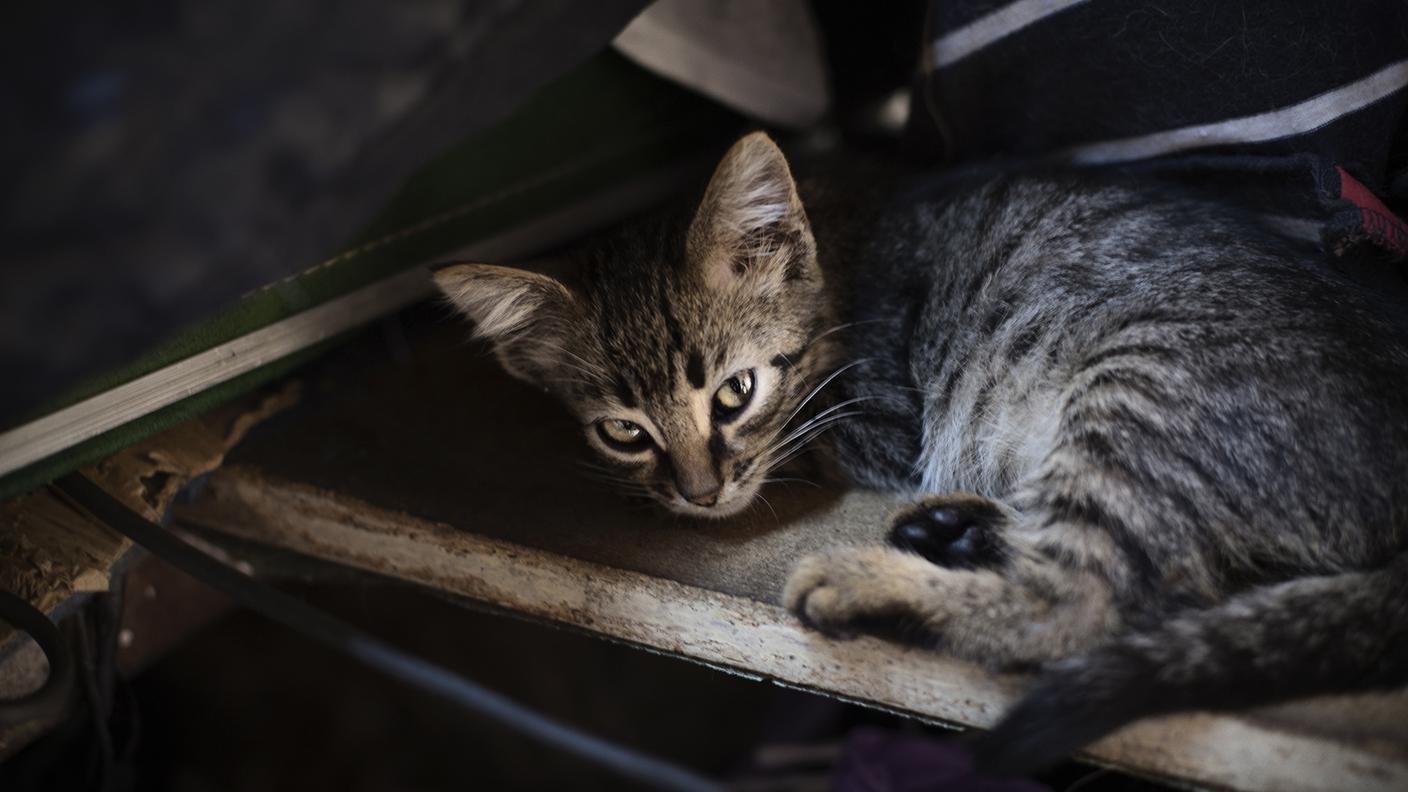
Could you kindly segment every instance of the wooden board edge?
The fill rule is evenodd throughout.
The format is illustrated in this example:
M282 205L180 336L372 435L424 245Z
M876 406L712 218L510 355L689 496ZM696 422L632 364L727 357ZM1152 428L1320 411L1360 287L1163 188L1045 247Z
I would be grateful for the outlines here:
M179 521L474 599L531 616L562 623L719 668L931 720L978 728L991 726L1020 690L1020 680L994 675L958 660L869 638L835 642L806 629L778 606L501 541L365 504L349 497L265 476L255 469L233 466L216 473L198 501L177 511ZM1092 746L1086 754L1095 761L1182 784L1250 792L1296 792L1329 789L1408 790L1408 765L1341 743L1272 729L1240 717L1188 714L1140 722Z

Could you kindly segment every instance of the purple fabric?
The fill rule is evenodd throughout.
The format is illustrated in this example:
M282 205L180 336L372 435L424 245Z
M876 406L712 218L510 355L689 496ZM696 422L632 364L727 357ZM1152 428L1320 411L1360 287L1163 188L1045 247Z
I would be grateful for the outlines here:
M1051 792L1048 788L1032 781L1016 779L992 779L979 776L974 772L971 754L956 740L863 727L850 732L835 772L833 789L837 792Z

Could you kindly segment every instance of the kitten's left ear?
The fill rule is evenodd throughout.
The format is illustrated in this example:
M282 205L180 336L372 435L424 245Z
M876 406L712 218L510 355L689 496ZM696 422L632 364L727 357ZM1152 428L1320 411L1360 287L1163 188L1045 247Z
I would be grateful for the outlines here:
M789 281L819 281L820 276L815 257L815 243L800 197L783 153L764 132L749 134L734 144L717 167L688 231L689 256L709 284L720 289L744 284L763 289L779 286Z
M434 281L449 302L475 324L475 336L491 341L502 366L512 375L537 384L547 382L560 365L562 341L576 313L576 304L570 291L558 281L548 276L520 269L483 264L454 264L436 268L433 273Z

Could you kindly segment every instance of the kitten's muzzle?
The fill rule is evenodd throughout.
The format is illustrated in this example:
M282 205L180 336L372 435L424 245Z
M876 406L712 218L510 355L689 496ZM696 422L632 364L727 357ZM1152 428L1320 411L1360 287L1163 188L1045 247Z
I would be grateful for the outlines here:
M715 478L694 489L687 489L685 482L677 480L676 485L682 497L688 502L698 506L711 507L717 504L722 488L722 482Z
M678 442L672 455L674 487L683 499L696 506L711 507L717 503L721 494L724 482L716 459L704 439L692 443Z

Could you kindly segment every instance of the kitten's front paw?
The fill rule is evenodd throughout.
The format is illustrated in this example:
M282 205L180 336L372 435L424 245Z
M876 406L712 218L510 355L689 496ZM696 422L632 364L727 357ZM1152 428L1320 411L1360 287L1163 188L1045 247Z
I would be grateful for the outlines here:
M850 637L859 631L912 638L917 627L927 634L933 631L933 613L926 613L922 596L931 592L935 567L916 556L887 547L840 548L807 557L799 563L785 586L782 603L805 623L833 637Z
M1001 528L1010 519L1008 509L998 502L975 495L957 493L948 495L929 497L893 517L889 539L890 543L901 550L914 553L941 567L969 569L994 566L1000 563L1006 551L1001 536Z

